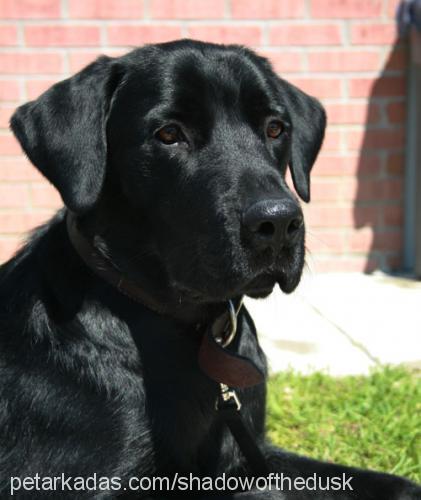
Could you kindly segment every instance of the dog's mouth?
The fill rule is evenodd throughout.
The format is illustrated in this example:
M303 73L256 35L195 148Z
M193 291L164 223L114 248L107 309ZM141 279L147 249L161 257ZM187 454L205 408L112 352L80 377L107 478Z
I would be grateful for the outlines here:
M253 298L263 298L271 294L278 280L275 276L266 275L256 277L252 280L244 287L243 294L249 296Z
M240 288L236 291L229 292L223 295L215 295L206 291L202 291L178 284L175 288L180 299L180 301L184 301L202 303L227 301L244 295L254 298L264 298L271 294L276 284L276 280L271 282L273 283L262 285L255 283L243 288Z
M177 282L172 285L179 297L180 301L184 301L201 303L212 302L219 302L236 298L245 295L254 298L264 298L270 295L277 284L284 292L289 293L295 288L299 281L301 274L300 271L298 276L293 276L289 273L288 277L280 273L264 273L236 286L229 287L221 286L224 290L223 294L217 290L206 289L200 290L197 288Z
M170 279L170 285L180 302L201 303L216 303L236 298L243 295L255 298L264 298L271 294L277 284L283 292L288 293L292 292L300 281L304 263L304 243L300 240L293 245L284 247L276 254L271 250L254 255L249 252L228 252L222 256L215 251L211 253L208 247L206 252L198 253L202 258L196 260L196 265L194 269L175 265L167 267L167 272Z

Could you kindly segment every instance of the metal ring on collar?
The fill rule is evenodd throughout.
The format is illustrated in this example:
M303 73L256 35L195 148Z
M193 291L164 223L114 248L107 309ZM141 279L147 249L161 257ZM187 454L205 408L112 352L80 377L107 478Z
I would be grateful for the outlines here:
M224 348L231 344L234 339L237 332L237 317L242 305L243 299L242 297L236 309L232 300L228 301L227 305L229 313L230 325L230 330L228 334L221 344Z

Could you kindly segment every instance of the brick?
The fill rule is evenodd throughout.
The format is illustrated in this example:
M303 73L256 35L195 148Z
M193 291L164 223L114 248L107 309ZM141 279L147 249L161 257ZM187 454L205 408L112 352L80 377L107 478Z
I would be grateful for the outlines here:
M210 42L228 44L236 44L259 45L262 41L262 31L260 26L254 25L202 25L191 25L188 29L189 37L199 39Z
M87 1L73 0L69 0L69 14L71 18L84 19L139 19L143 17L143 0L93 0Z
M388 174L393 175L403 175L405 168L405 157L403 153L389 153L386 164L386 170Z
M266 51L260 50L259 54L269 59L275 71L279 73L299 72L303 69L302 62L302 56L300 53L292 52L280 52Z
M317 227L326 228L361 227L368 224L375 226L380 223L380 215L379 208L375 206L354 206L353 204L346 206L324 206L313 204L312 206L304 207L308 227L313 228Z
M3 101L14 101L19 100L20 96L20 90L18 82L10 80L0 80L0 99Z
M383 224L386 226L397 226L402 227L404 223L404 212L403 208L400 204L395 206L386 206L382 208L382 214Z
M380 171L380 159L378 155L361 156L357 155L348 157L332 155L320 155L313 170L314 174L321 176L330 176L361 175L374 175Z
M0 134L0 155L17 155L22 152L21 148L17 141L12 134Z
M355 178L347 180L349 181L344 185L343 194L343 199L346 201L353 201L364 202L374 200L382 197L379 194L379 182L377 179L373 180L366 180Z
M405 71L407 67L408 63L408 56L409 58L407 46L399 48L394 46L386 58L385 70L401 71Z
M0 25L0 46L14 46L18 45L18 39L17 28L16 26L8 25Z
M388 121L391 123L402 123L405 121L406 117L406 106L404 102L395 102L393 103L389 103L387 106L387 113Z
M48 218L48 214L41 212L8 212L4 213L0 213L0 222L1 234L14 234L25 233L45 222Z
M0 182L9 181L29 181L36 180L40 181L44 179L39 172L25 157L21 156L22 157L15 158L5 157L1 158L0 167Z
M292 1L288 0L261 0L259 3L254 0L231 0L231 14L232 18L241 19L271 19L269 20L296 18L300 18L304 17L305 11L305 5L304 0L296 0Z
M101 51L96 51L94 52L73 52L68 54L70 72L73 73L77 72L87 65L94 61L95 59L101 55Z
M50 73L54 74L63 72L63 62L61 54L53 53L0 53L0 66L4 74L46 74Z
M327 181L322 179L317 179L317 178L313 180L311 187L311 197L312 201L339 201L341 197L341 184L340 180Z
M313 18L343 18L347 19L352 18L376 18L380 16L382 11L382 0L311 0L310 6L311 12Z
M332 45L338 45L342 43L342 37L340 27L334 24L322 25L314 25L309 24L305 25L290 25L274 26L269 29L269 40L271 45L288 45L301 46Z
M380 113L379 106L375 104L325 104L329 124L371 124L378 123L380 118Z
M123 55L126 51L122 50L110 49L102 50L84 52L74 51L68 52L69 69L72 74L78 72L87 65L91 63L101 55L107 55L111 57L117 57Z
M326 206L320 206L313 204L310 210L306 211L306 218L308 227L337 227L352 226L354 220L352 207L334 206L336 207Z
M13 105L9 105L2 103L0 103L0 128L7 129L9 128L9 124L10 118L12 114L16 107ZM0 165L0 169L1 171L1 167Z
M118 25L116 26L109 26L107 31L108 37L108 41L111 45L124 46L137 46L146 43L158 43L168 41L179 38L181 35L181 29L179 26L167 25L141 25L137 26L131 25Z
M362 154L365 152L360 152L358 159L357 173L359 177L366 176L372 176L377 174L380 172L382 163L381 158L379 154Z
M61 47L84 46L96 46L100 44L100 31L98 26L60 26L56 25L40 26L25 26L25 38L27 46L53 47L54 46Z
M54 84L61 80L59 79L50 79L46 80L43 79L39 80L28 80L25 82L28 99L34 99L38 97L50 87Z
M0 208L21 208L27 205L28 201L28 188L26 184L2 184L0 187Z
M343 200L356 200L360 202L373 201L383 201L398 200L402 198L403 190L403 186L402 179L390 178L388 179L354 179L350 181L344 186L343 195Z
M342 139L341 132L338 130L333 130L329 128L327 128L324 139L322 147L322 151L338 151L341 147L341 137Z
M8 239L2 238L0 240L0 262L3 263L10 259L12 256L18 249L21 246L22 242L20 238L14 237L16 238L6 238Z
M395 19L395 18L399 4L401 4L402 0L388 0L387 3L387 14L389 18Z
M351 27L351 43L358 45L387 45L392 44L396 41L397 35L396 27L394 23L384 24L379 24L369 23L367 24L356 24Z
M369 225L375 227L379 225L381 221L380 214L380 208L377 206L361 206L358 200L354 203L354 207L353 211L354 215L353 221L354 220L353 224L355 228L360 228L364 226Z
M360 149L362 148L367 150L372 149L387 150L392 149L403 148L404 144L404 131L401 129L397 130L383 129L376 129L378 130L352 131L347 132L346 137L347 145L349 150Z
M404 192L404 183L402 178L390 178L382 180L381 185L381 192L383 199L387 201L396 200L402 200Z
M31 184L31 199L33 207L57 208L63 205L63 203L59 194L55 188L52 185L45 183L41 184Z
M159 19L216 19L223 18L225 14L225 0L151 0L150 7L150 14L152 18Z
M35 19L60 18L60 0L1 0L0 5L0 18L7 19Z
M378 267L378 259L371 257L370 258L363 256L350 256L352 257L332 259L320 258L314 259L315 272L321 273L338 272L370 272Z
M333 78L290 78L289 80L295 85L304 91L311 95L315 96L319 98L337 98L341 96L342 90L341 81L337 77Z
M384 76L377 79L371 78L360 78L350 79L349 84L349 91L350 97L402 97L406 95L406 78L402 76L395 77L395 76L386 77Z
M308 54L309 70L313 72L331 72L354 71L374 71L380 69L381 65L381 55L379 51L366 51L362 52L348 51L324 51L322 52L312 52Z
M332 230L315 229L307 232L306 242L306 246L310 252L320 252L325 253L329 252L336 253L341 253L345 251L345 245L344 234L336 230L332 231Z
M390 230L388 231L376 232L374 236L373 246L373 250L392 251L398 252L402 250L403 242L403 236L401 230Z
M346 237L348 250L352 252L362 252L369 253L372 247L374 239L374 233L372 227L364 227L348 232Z

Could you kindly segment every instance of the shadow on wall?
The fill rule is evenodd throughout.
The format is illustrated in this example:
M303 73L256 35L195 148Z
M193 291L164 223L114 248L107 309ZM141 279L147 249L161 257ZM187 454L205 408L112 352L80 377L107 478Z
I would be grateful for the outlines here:
M369 272L378 269L388 272L399 270L402 266L404 211L403 207L404 181L405 110L407 45L398 41L393 48L380 74L374 83L362 78L353 82L354 88L350 89L354 97L368 97L367 115L362 138L360 133L351 133L348 140L351 147L360 150L357 172L357 185L354 204L354 227L361 230L357 234L356 244L366 251L367 257L364 271Z

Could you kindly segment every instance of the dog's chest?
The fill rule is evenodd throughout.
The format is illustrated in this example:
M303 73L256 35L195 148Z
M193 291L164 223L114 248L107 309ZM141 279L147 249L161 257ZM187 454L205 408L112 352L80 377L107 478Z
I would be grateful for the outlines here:
M198 462L205 461L216 417L215 412L215 403L218 392L218 385L206 377L199 369L197 359L197 345L175 333L171 335L162 335L158 333L153 342L145 341L140 347L139 351L142 362L142 382L145 393L145 404L146 416L151 434L156 464L158 469L169 470L191 470L199 466ZM218 443L213 443L213 447Z
M198 342L181 332L160 326L146 336L143 324L141 334L135 337L142 366L142 381L145 399L145 417L147 421L153 448L154 461L158 471L169 473L176 471L197 471L197 473L212 473L225 462L232 468L238 460L238 452L232 442L232 438L215 407L220 388L218 383L211 380L201 371L198 361ZM252 431L259 435L262 431L264 415L264 385L240 392L247 421L253 426ZM248 329L243 338L249 346L245 353L257 357L261 357L256 340L243 321L243 327ZM246 339L250 335L254 340Z
M120 437L120 451L118 455L118 468L131 473L154 474L170 474L176 471L195 471L199 474L215 473L217 466L234 466L239 458L231 437L214 406L219 392L219 384L211 380L201 371L198 361L199 339L195 339L176 328L171 323L155 318L142 318L138 320L125 322L124 328L120 323L121 338L124 346L113 369L113 392L118 395L113 413L119 417L108 423ZM261 434L264 409L264 390L251 388L240 393L247 421L251 423L256 434ZM244 337L249 345L246 354L258 356L257 344L247 339L248 331ZM127 359L132 359L131 364L127 367Z

